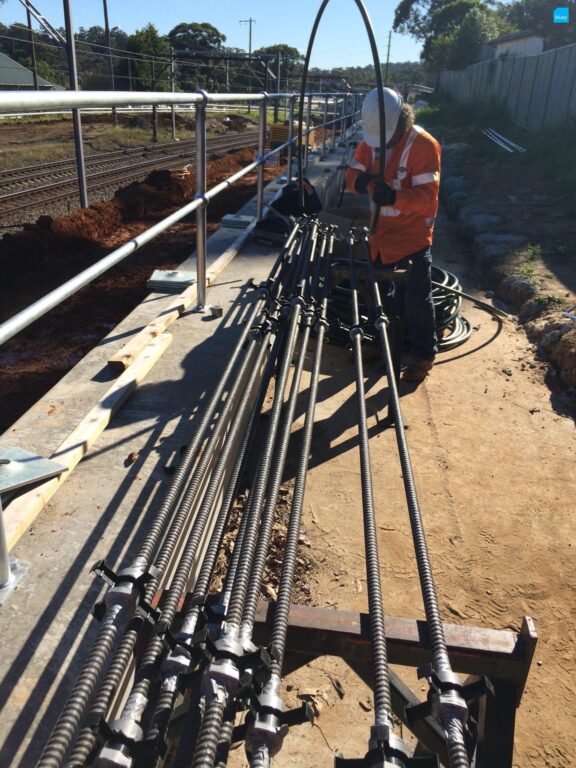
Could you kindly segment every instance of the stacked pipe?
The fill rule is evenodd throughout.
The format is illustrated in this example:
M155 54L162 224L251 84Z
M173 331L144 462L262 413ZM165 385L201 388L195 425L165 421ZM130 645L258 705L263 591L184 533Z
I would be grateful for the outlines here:
M111 585L97 613L103 625L38 764L42 768L94 766L120 768L168 765L175 768L225 767L239 712L249 711L242 734L250 767L266 768L281 747L288 728L281 692L289 613L296 575L297 551L325 337L329 331L328 301L337 230L304 217L295 222L267 280L256 290L246 325L135 558L117 575L101 562L96 569ZM367 243L365 231L347 235L350 271L349 336L354 355L364 536L373 673L374 715L365 759L337 759L337 765L414 765L404 744L393 732L383 604L362 360L366 323L359 309L358 272L373 292L371 327L381 344L433 657L429 678L434 711L446 733L451 768L469 766L464 737L466 709L459 681L450 668L391 362L386 318L370 260L356 261L354 239ZM256 608L261 593L281 486L289 457L296 457L296 469L269 648L258 648L253 642ZM223 551L225 534L236 537L219 593L210 595L217 563ZM296 432L297 401L305 393L304 429ZM244 505L235 504L247 479L250 485ZM311 358L310 384L303 389L303 371ZM256 458L252 479L245 473L248 457ZM185 701L188 711L175 717L176 707ZM168 741L173 746L169 764L165 759ZM230 530L233 507L240 516ZM267 394L272 401L262 419Z

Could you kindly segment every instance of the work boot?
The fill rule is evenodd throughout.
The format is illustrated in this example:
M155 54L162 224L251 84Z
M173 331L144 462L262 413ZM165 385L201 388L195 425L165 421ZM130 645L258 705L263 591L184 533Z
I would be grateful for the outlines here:
M420 383L425 379L432 368L434 363L434 359L424 359L411 355L402 375L402 380L406 382L415 383Z

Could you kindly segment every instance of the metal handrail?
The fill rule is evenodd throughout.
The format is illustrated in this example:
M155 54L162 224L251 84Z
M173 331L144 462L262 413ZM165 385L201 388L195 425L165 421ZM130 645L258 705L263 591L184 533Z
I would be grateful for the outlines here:
M0 93L0 113L26 112L45 109L52 110L65 110L104 107L169 105L205 103L242 102L258 102L267 99L284 99L295 97L295 93L246 93L242 94L224 93L202 93L197 91L188 93L116 91L59 91L29 92L12 91ZM307 96L318 98L330 97L343 98L346 93L335 93L319 92L307 94Z
M55 307L189 214L197 211L197 266L198 306L203 307L205 303L206 247L206 221L205 210L209 201L243 177L261 166L269 159L298 141L298 136L294 136L287 142L264 154L261 140L256 160L209 190L205 190L197 174L197 187L195 199L132 239L0 325L0 346ZM12 92L0 95L0 113L12 108L21 110L24 102L32 109L37 109L40 102L46 103L48 96L59 104L66 104L66 108L78 108L95 105L105 94L107 106L123 104L136 95L139 103L159 103L158 99L168 98L170 103L189 103L193 96L198 118L197 147L200 151L196 158L196 164L203 167L196 173L204 173L206 166L206 152L202 134L205 130L205 123L200 116L208 102L225 100L260 101L264 110L268 100L289 97L292 101L297 98L297 94L211 94L200 92L187 94L155 93L69 92L53 94L37 93L16 94ZM344 98L345 94L327 94L323 98L333 98L336 104L341 101L345 110L348 102L353 101L353 109L344 117L356 117L359 113L354 100ZM303 133L307 135L316 129L341 122L343 118L335 109L335 119L307 129ZM257 200L262 201L263 174L259 174Z

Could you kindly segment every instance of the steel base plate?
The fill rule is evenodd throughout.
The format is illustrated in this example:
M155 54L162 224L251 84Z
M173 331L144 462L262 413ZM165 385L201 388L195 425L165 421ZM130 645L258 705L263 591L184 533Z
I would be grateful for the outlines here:
M11 578L9 583L3 587L0 588L0 605L2 605L17 586L23 577L28 567L27 564L10 557Z

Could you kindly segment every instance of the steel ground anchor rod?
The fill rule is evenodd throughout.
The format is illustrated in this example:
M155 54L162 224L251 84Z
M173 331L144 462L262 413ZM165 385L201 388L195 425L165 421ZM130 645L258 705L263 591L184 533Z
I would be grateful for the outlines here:
M390 402L415 550L418 570L433 658L431 670L427 676L430 686L430 697L432 701L432 712L445 731L446 735L450 768L469 768L469 762L464 736L465 723L468 715L468 708L462 694L462 685L458 677L452 670L448 655L443 626L440 615L437 596L416 489L394 372L388 336L388 320L384 312L371 258L368 248L367 234L364 230L362 235L370 277L374 303L377 313L375 325L379 334L390 395Z
M353 233L347 237L349 254L352 309L352 326L349 331L354 353L361 475L363 519L369 614L370 638L373 672L374 723L371 729L367 755L360 760L337 757L335 766L394 766L409 766L409 761L403 740L393 733L391 710L391 700L386 643L386 639L378 547L369 443L361 345L364 334L360 323Z
M243 371L251 370L250 380L238 410L246 405L245 400L260 367L259 361L267 349L265 337L272 327L266 318L266 323L261 323L247 327L243 336L250 335L249 345L240 369L200 461L197 465L179 506L178 514L179 526L172 531L171 542L164 542L156 563L161 561L164 569L167 564L167 557L174 547L184 520L188 516L201 480L228 420L227 416L236 398L236 392L240 386L244 376ZM178 580L181 592L194 555L200 530L203 526L209 510L203 501L179 564L168 595L168 602L163 604L163 621L170 623L177 603L176 584ZM163 649L160 640L152 640L142 664L143 675L136 684L133 693L135 698L133 702L129 699L125 713L116 724L116 730L123 733L127 730L133 732L133 722L140 714L143 706L148 704L146 697L150 681L147 672L157 655ZM235 432L240 427L241 419L236 418L227 438L226 447L221 449L217 465L205 496L209 503L213 498L229 452ZM105 747L105 759L114 760L120 747ZM273 293L279 294L283 285L280 279L273 288ZM260 344L259 358L254 365L252 358L258 344ZM83 736L84 754L89 740L85 733ZM276 300L272 294L270 300L273 306ZM276 272L276 267L271 272L272 277ZM109 691L113 687L108 685Z
M253 355L247 356L247 366L251 371L250 377L237 409L234 414L232 425L227 435L200 506L195 515L194 522L176 568L176 572L170 584L170 588L160 606L162 624L168 627L172 624L179 600L184 591L196 558L197 550L204 532L226 469L231 452L243 421L243 416L248 406L250 395L267 347L260 341L260 349L255 361ZM144 711L149 705L149 691L156 666L164 654L164 644L157 635L149 641L136 673L134 686L121 715L112 725L114 731L138 743L142 741L143 735L139 725ZM120 768L128 764L126 757L126 745L120 741L105 746L101 751L97 766L110 766L116 765ZM230 410L237 397L243 378L239 376L226 402L225 410ZM194 497L185 495L182 504L190 508ZM211 440L218 440L216 429Z
M212 767L226 708L239 686L242 673L240 667L242 657L254 649L252 645L243 641L240 635L240 627L257 541L258 533L276 438L280 421L282 405L297 334L302 302L295 302L290 307L286 346L277 379L267 433L260 457L260 462L245 514L247 521L225 623L220 636L215 642L215 657L204 672L202 687L205 709L192 763L193 768ZM299 270L300 266L296 261L292 267Z
M246 456L254 436L254 429L261 407L260 401L255 406L220 507L214 528L198 578L191 596L191 607L184 613L181 628L174 638L177 645L173 648L163 662L161 689L146 739L158 752L164 743L169 724L169 720L174 708L178 691L179 676L189 668L191 661L189 647L195 633L202 609L202 603L208 590L231 510L238 491L238 482L245 465Z
M298 543L306 482L314 423L319 377L325 333L328 324L326 320L328 277L326 273L324 281L319 316L317 324L317 338L309 391L301 449L286 537L286 544L276 604L271 644L272 659L268 678L261 692L254 697L257 702L254 721L248 728L246 739L246 751L251 768L264 768L269 765L271 757L279 751L288 729L282 718L284 707L279 691L288 627L288 620L294 583ZM330 236L328 244L328 264L332 251L334 237ZM324 247L320 253L323 262Z
M264 305L264 298L260 297L255 303L230 359L204 413L190 445L185 453L164 497L155 519L144 540L133 563L119 575L131 576L131 580L117 585L110 590L105 599L107 610L103 620L103 627L96 640L92 651L65 706L38 764L39 768L50 768L54 765L60 765L76 731L108 657L115 644L118 628L126 616L130 614L137 596L133 586L138 578L146 572L155 548L176 508L176 504L186 484L194 483L194 477L189 476L207 431L245 345L255 320ZM118 685L130 656L125 647L134 647L137 639L137 632L131 632L118 650L119 658L115 659L104 682L99 709L102 713L106 710L107 702ZM176 543L183 521L183 515L176 515L172 521L158 561L156 575L160 576ZM273 284L287 257L297 235L298 227L294 226L272 269L269 279ZM77 748L74 752L87 757L95 742L95 734L89 728L82 731ZM158 582L153 579L145 599L151 600ZM281 290L278 283L276 290Z

